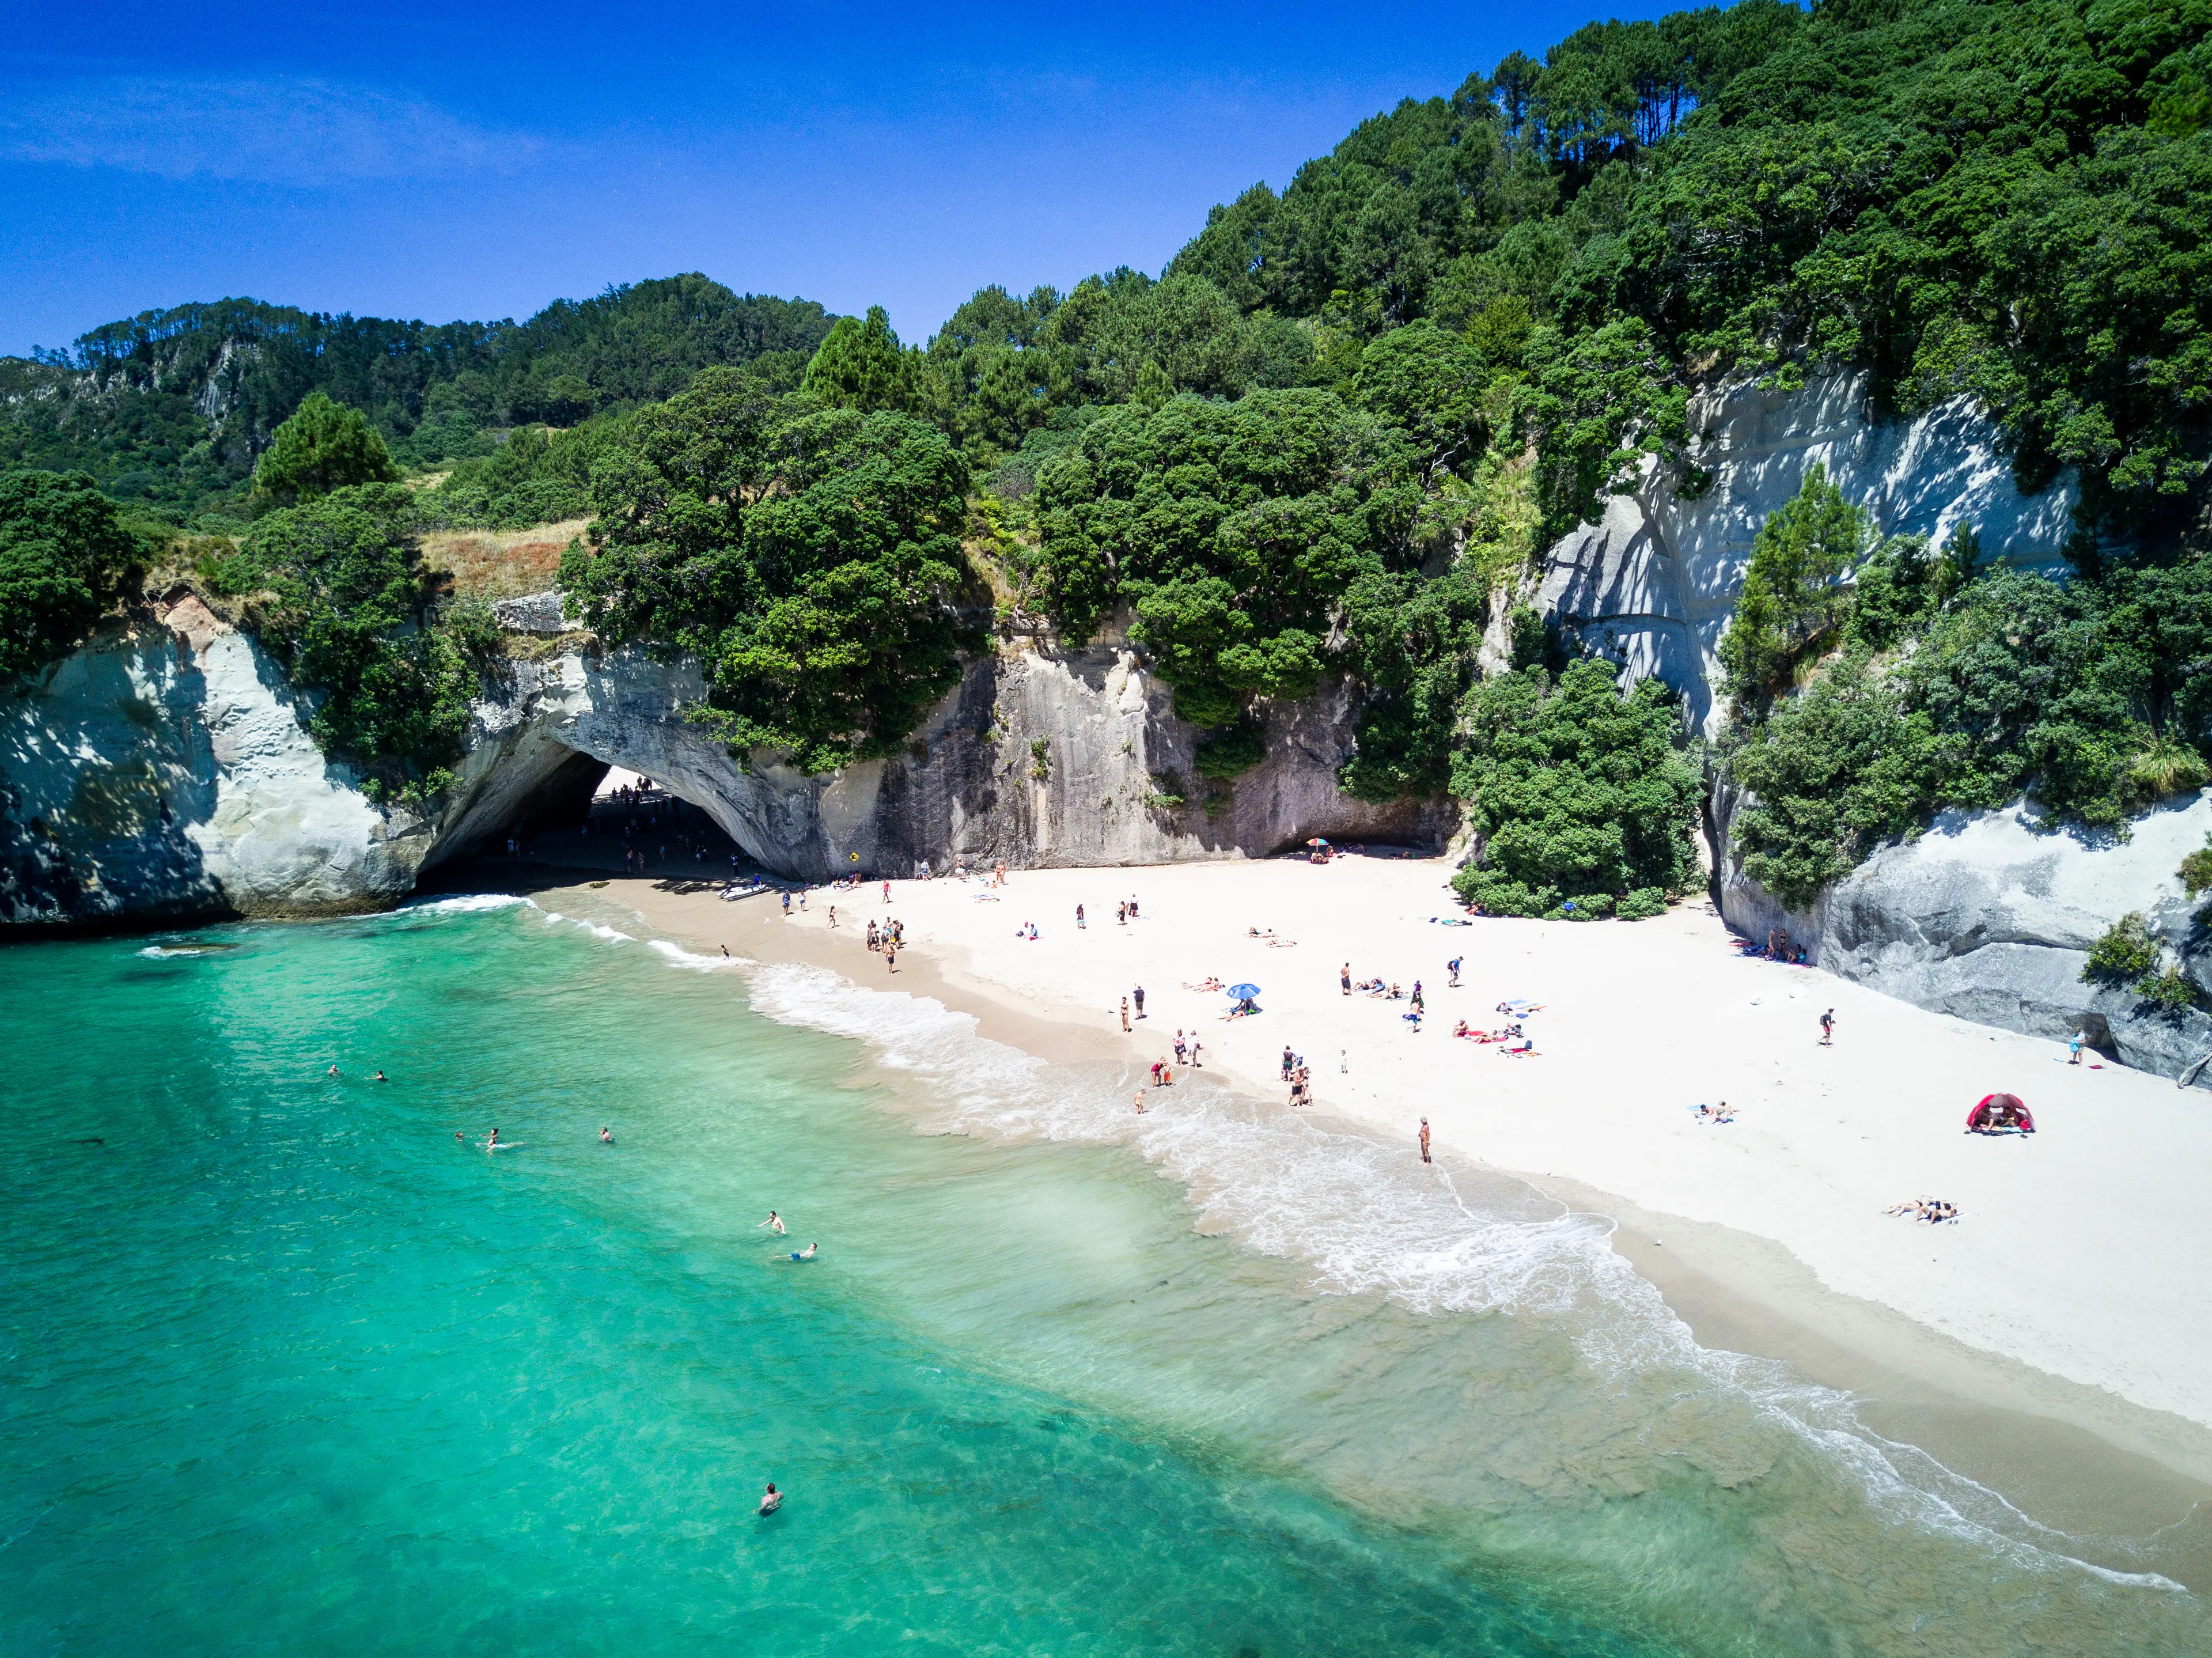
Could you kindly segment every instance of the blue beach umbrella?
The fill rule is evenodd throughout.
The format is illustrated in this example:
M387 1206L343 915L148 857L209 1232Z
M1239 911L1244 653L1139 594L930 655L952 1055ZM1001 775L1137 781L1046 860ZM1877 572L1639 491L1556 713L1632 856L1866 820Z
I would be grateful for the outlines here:
M1246 1000L1256 998L1261 993L1260 987L1255 985L1246 983L1229 987L1226 993L1230 997L1241 1000Z

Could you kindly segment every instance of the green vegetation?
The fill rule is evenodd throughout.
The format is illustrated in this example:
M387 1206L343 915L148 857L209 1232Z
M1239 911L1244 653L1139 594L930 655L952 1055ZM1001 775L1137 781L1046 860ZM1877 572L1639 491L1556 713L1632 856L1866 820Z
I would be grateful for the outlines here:
M1569 666L1557 679L1540 665L1509 671L1481 682L1473 698L1473 732L1455 763L1454 790L1467 800L1471 825L1486 840L1482 862L1461 870L1453 883L1463 899L1495 914L1555 915L1571 901L1577 914L1601 914L1632 894L1639 914L1691 883L1697 868L1690 839L1700 786L1679 747L1680 723L1673 696L1657 681L1645 680L1624 694L1609 665L1587 659Z
M219 588L244 597L244 624L301 683L319 692L309 726L320 744L358 769L372 798L422 801L447 786L467 729L470 703L497 647L496 631L481 608L448 604L420 561L413 497L397 485L353 486L264 517L246 537L234 557L220 562L212 572Z
M428 324L307 313L242 299L183 306L94 329L67 351L0 360L0 465L88 471L117 500L141 501L185 525L204 511L232 511L276 429L315 391L367 415L400 465L416 467L492 452L495 429L537 422L560 427L675 394L707 366L749 364L791 383L831 325L818 304L734 294L702 276L689 275L614 288L590 301L557 302L526 322Z
M293 506L351 486L398 482L400 475L380 437L361 412L334 403L320 391L310 393L289 418L278 427L254 470L254 494L278 506Z
M2082 982L2110 988L2124 988L2156 1007L2176 1011L2197 1006L2203 999L2192 980L2179 969L2164 965L2162 949L2141 913L2130 913L2117 922L2092 946L2080 976Z
M1740 703L1757 701L1788 687L1797 663L1828 644L1845 608L1839 582L1857 562L1865 532L1863 517L1827 478L1824 466L1816 462L1808 470L1798 495L1759 528L1734 617L1720 645L1719 658Z
M2178 870L2178 874L2189 895L2194 897L2212 889L2212 841L2208 845L2185 856Z
M561 581L587 624L608 639L643 641L696 652L709 670L711 693L697 715L736 744L782 750L809 772L894 752L932 704L959 681L959 648L975 641L953 605L973 579L959 542L969 469L939 431L907 415L823 407L805 397L775 399L743 374L717 369L702 374L690 392L633 415L623 446L592 470L590 537L563 557Z
M1733 835L1749 873L1792 905L1809 902L1822 884L1849 872L1883 839L1911 832L1944 806L1994 807L2027 794L2061 820L2121 829L2132 811L2212 780L2212 560L2202 556L2140 561L2065 584L2017 571L1972 574L1976 549L1967 535L1933 556L1917 538L1897 537L1869 557L1835 628L1838 649L1793 698L1744 719L1732 733L1727 764L1756 801L1738 817Z
M845 319L684 276L552 307L525 324L427 325L307 315L238 301L154 313L88 335L71 352L0 363L0 464L86 467L112 496L242 546L207 556L210 571L271 592L295 565L261 526L349 499L401 567L413 525L512 526L591 516L562 579L604 639L698 653L712 684L700 716L736 743L782 750L809 770L894 750L956 677L985 619L1080 641L1126 624L1201 735L1194 764L1211 812L1260 756L1271 705L1346 681L1358 726L1341 786L1364 800L1461 793L1488 847L1468 886L1492 908L1646 914L1685 883L1690 773L1664 696L1619 689L1531 610L1504 619L1510 670L1480 680L1474 656L1493 603L1537 551L1662 458L1700 487L1690 391L1731 373L1789 387L1829 366L1861 365L1893 412L1970 396L1996 421L2028 489L2073 466L2084 489L2074 583L1987 569L1972 535L1874 545L1868 517L1820 474L1758 534L1738 618L1721 646L1738 716L1719 759L1753 798L1735 823L1747 868L1796 903L1936 811L2033 795L2057 817L2105 827L2212 774L2212 567L2197 550L2212 380L2212 10L2197 0L1750 0L1643 21L1601 23L1366 122L1277 193L1260 185L1220 207L1158 278L1123 268L1056 289L979 291L919 350L902 345L880 309ZM338 708L398 657L456 637L434 599L396 598L372 581L356 649L308 648L313 599L281 632ZM439 744L374 715L330 714L331 740L426 777ZM368 506L379 444L414 486L412 516Z
M0 476L0 676L9 678L40 669L72 648L117 599L129 592L146 562L148 550L123 524L115 505L99 493L92 478L82 473L18 472Z

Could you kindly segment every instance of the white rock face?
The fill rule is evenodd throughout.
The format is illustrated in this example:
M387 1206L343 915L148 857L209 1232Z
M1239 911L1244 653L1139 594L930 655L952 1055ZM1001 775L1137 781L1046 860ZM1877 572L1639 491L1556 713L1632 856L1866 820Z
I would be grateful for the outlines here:
M1192 766L1198 732L1172 714L1170 695L1126 646L1058 653L1026 649L979 661L916 732L902 754L811 778L762 754L743 765L679 709L705 692L694 666L665 665L630 649L520 665L508 694L478 708L480 732L442 826L439 858L461 853L513 818L517 805L574 752L647 774L708 812L750 856L774 870L818 878L858 871L907 875L917 861L1110 865L1263 855L1313 836L1437 846L1449 831L1448 809L1427 803L1373 807L1341 794L1334 776L1349 755L1353 710L1342 686L1269 714L1267 759L1219 793L1210 817Z
M2069 532L2078 487L2069 473L2033 498L2021 495L1993 427L1964 398L1907 422L1876 422L1863 371L1826 375L1791 394L1740 383L1722 386L1692 400L1688 415L1711 483L1692 501L1680 498L1680 473L1651 466L1634 494L1610 498L1602 520L1565 537L1549 550L1536 603L1550 617L1642 677L1657 677L1683 693L1691 721L1710 737L1721 724L1716 650L1735 604L1758 528L1797 492L1810 465L1820 462L1849 501L1868 511L1882 534L1917 532L1939 541L1961 521L1978 531L1985 558L2033 568L2057 565Z
M434 820L371 804L348 768L325 760L304 727L300 701L274 661L189 597L160 616L87 645L0 707L0 919L22 923L96 924L219 914L304 915L389 904L407 895L425 867L464 854L520 820L535 795L604 762L648 774L708 811L754 859L772 870L817 878L851 872L907 875L917 860L1108 865L1265 854L1310 836L1440 845L1450 825L1437 805L1365 806L1336 790L1354 714L1342 689L1270 714L1269 757L1205 808L1190 768L1196 735L1126 647L1058 655L1028 651L977 662L899 756L811 778L758 756L749 766L681 712L705 691L695 665L658 661L641 651L568 652L514 665L507 682L480 703L459 781ZM559 608L551 598L523 604L514 630L539 633Z
M1826 969L1927 1008L2009 1029L2062 1039L2079 1029L2093 1044L2135 1067L2177 1077L2212 1049L2212 1017L2152 1011L2130 993L2081 982L2088 950L2123 915L2140 911L2197 983L2212 993L2212 945L2177 874L2182 859L2212 837L2212 790L2181 798L2133 821L2129 836L2048 827L2040 813L2023 805L1996 812L1946 812L1918 839L1885 847L1824 894L1811 913L1784 913L1755 884L1731 868L1722 891L1726 918L1755 938L1779 925Z
M94 641L0 705L0 915L15 921L99 921L227 909L250 915L310 913L389 903L410 890L434 839L428 823L371 805L345 768L327 762L302 726L295 696L281 670L252 641L189 598L157 622Z

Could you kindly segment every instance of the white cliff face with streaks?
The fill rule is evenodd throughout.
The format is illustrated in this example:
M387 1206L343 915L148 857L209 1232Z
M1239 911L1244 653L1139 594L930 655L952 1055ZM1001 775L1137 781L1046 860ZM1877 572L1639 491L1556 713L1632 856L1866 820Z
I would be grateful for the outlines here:
M1656 677L1683 693L1690 720L1708 737L1717 732L1724 716L1716 650L1738 598L1758 527L1796 494L1810 465L1821 464L1848 500L1867 511L1881 534L1920 533L1939 542L1960 522L1974 527L1986 558L2033 568L2058 564L2078 495L2069 474L2033 497L2021 495L1994 427L1964 398L1905 422L1876 422L1869 399L1869 376L1858 371L1826 375L1796 392L1766 392L1742 383L1722 386L1692 400L1688 416L1710 483L1693 500L1680 498L1681 473L1651 465L1634 493L1609 498L1602 521L1582 526L1549 550L1534 602L1564 629L1644 677Z
M1878 423L1869 404L1866 375L1831 374L1793 393L1723 386L1692 402L1690 418L1711 482L1693 500L1679 495L1680 473L1650 466L1633 494L1613 498L1601 523L1583 526L1549 550L1535 602L1566 634L1681 691L1692 728L1711 738L1726 723L1716 651L1738 599L1758 528L1794 495L1816 461L1882 534L1919 533L1938 543L1961 522L1976 530L1985 559L2032 569L2059 568L2078 494L2069 475L2033 497L2021 495L1994 428L1964 398L1907 421ZM1924 835L1883 848L1803 911L1789 911L1746 875L1726 843L1741 797L1723 785L1712 803L1718 898L1726 920L1754 939L1779 928L1824 969L1934 1011L2056 1039L2076 1031L2130 1065L2178 1077L2212 1048L2212 1017L2148 1009L2130 993L2081 982L2087 949L2121 915L2143 911L2197 981L2212 993L2212 956L2174 878L2179 859L2212 832L2212 796L2185 798L2137 817L2127 838L2059 831L2024 803L1998 811L1943 813Z
M478 702L458 783L433 817L372 803L345 766L325 759L304 726L302 705L276 664L191 596L74 652L0 706L0 920L94 926L215 914L300 915L378 907L406 896L422 872L496 839L549 791L573 790L609 763L650 775L708 812L755 860L772 871L817 879L854 872L906 876L919 860L1113 865L1263 855L1312 836L1439 845L1449 830L1447 809L1430 803L1370 807L1336 790L1355 713L1343 686L1268 714L1268 758L1225 789L1206 790L1192 770L1197 732L1173 716L1170 695L1127 646L1060 653L1027 649L978 660L900 754L810 778L763 755L746 763L682 713L705 691L695 665L561 637L541 660L513 662L505 681ZM514 632L543 636L557 625L557 602L540 599L507 619Z
M360 793L348 768L327 762L303 726L296 699L280 668L251 641L189 598L164 615L99 637L0 702L0 917L16 921L104 922L228 910L253 915L313 913L390 903L408 892L434 841L433 825L410 813L380 810Z

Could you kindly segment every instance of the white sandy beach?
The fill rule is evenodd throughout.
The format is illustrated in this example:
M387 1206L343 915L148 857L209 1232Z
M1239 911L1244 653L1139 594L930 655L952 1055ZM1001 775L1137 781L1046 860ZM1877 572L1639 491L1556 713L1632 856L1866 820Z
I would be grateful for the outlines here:
M804 956L872 987L996 1003L1029 1019L1087 1029L1086 1051L1118 1047L1136 1072L1170 1054L1177 1027L1203 1041L1206 1070L1277 1101L1285 1042L1312 1066L1318 1108L1414 1149L1419 1118L1430 1119L1437 1157L1515 1172L1574 1205L1623 1219L1617 1244L1674 1299L1669 1273L1709 1273L1785 1320L1822 1288L1861 1325L1892 1313L1972 1349L2078 1385L2064 1406L1969 1366L1946 1376L1940 1358L1899 1364L1972 1401L2066 1420L2200 1483L2212 1476L2212 1208L2203 1195L2212 1125L2203 1095L2118 1066L2069 1067L2063 1046L1937 1016L1810 970L1741 958L1701 899L1641 924L1491 920L1449 928L1431 919L1457 916L1441 861L1347 858L1322 867L1299 861L1014 872L1004 890L947 879L840 893L817 888L787 922L770 896L733 905L625 880L612 890L657 928L762 957ZM1497 1004L1519 997L1543 1005L1524 1022L1539 1054L1520 1059L1449 1035L1455 1019L1495 1028ZM1981 1095L2002 1089L2026 1099L2040 1131L2027 1138L1968 1135L1964 1117ZM1429 1016L1419 1030L1401 1018L1407 1004L1340 993L1339 968L1348 961L1354 978L1424 983ZM866 920L902 920L908 943L897 978L863 947ZM1261 986L1258 1017L1225 1021L1226 997L1184 988L1209 976ZM1933 1228L1882 1212L1923 1193L1956 1202L1961 1221ZM1808 1307L1799 1315L1847 1346L1866 1335ZM1120 999L1141 983L1148 1017L1121 1035ZM1692 1108L1724 1100L1737 1109L1732 1125L1701 1124ZM1780 1247L1747 1272L1745 1236ZM1115 904L1134 895L1141 919L1117 926ZM1818 1016L1833 1007L1837 1037L1822 1048ZM1452 957L1464 959L1460 987L1447 985ZM1294 947L1249 936L1270 927Z

